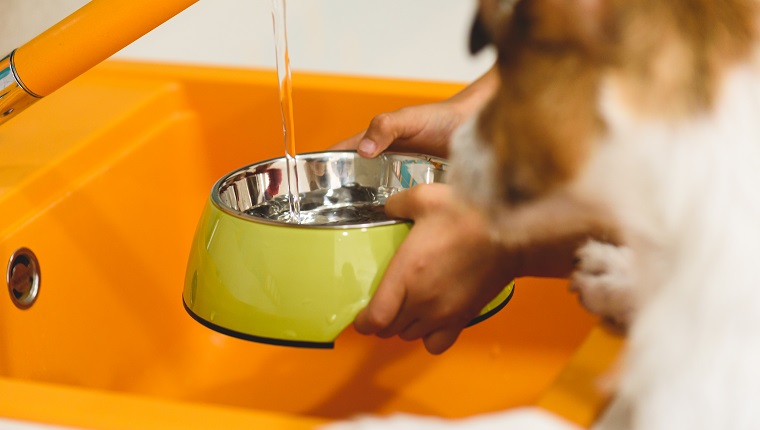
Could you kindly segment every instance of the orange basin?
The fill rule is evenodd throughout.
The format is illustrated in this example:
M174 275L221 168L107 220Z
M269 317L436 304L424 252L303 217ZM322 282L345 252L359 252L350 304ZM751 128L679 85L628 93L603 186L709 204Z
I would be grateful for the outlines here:
M6 293L0 294L0 417L91 428L209 428L213 427L310 428L319 423L358 414L402 412L457 417L537 403L580 422L587 422L603 401L593 389L593 379L613 359L619 343L594 328L595 320L580 308L561 280L518 279L514 300L496 316L466 331L452 350L440 356L428 356L421 344L364 337L349 329L338 338L334 350L308 350L257 344L226 337L197 324L184 312L181 296L185 266L194 229L213 182L226 173L249 163L282 155L283 149L275 73L262 71L108 62L93 69L0 128L0 260L6 261L17 248L27 247L36 254L42 272L39 300L27 311L15 308ZM441 100L459 90L459 85L296 74L294 102L299 152L320 150L364 128L374 114L404 106Z

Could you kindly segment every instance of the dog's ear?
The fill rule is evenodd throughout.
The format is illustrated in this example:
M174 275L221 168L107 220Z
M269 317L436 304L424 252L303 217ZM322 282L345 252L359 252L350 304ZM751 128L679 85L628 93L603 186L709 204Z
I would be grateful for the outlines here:
M474 54L491 44L499 45L508 38L514 41L513 37L524 40L529 39L534 42L551 44L556 43L566 44L571 43L592 48L598 47L601 41L607 38L608 4L612 0L480 0L470 34L469 51Z
M491 35L486 27L482 17L479 13L477 13L472 26L469 39L469 50L472 55L476 54L492 43Z
M470 33L469 48L471 54L475 54L498 39L500 30L503 30L514 6L520 0L480 0Z

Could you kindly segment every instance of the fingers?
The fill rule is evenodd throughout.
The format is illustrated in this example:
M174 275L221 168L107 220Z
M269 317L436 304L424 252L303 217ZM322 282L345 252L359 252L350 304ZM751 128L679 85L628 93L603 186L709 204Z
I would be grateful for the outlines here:
M427 327L423 324L417 319L414 319L406 328L399 332L398 336L403 340L407 341L411 341L416 340L421 338L428 333Z
M423 342L428 352L435 355L441 354L451 347L456 341L461 331L461 327L460 329L445 329L436 331L424 337Z
M387 267L383 278L366 309L366 315L361 315L361 319L357 318L357 330L363 333L376 334L381 337L386 338L402 333L415 323L414 309L409 309L407 284L410 284L407 274L415 272L414 267L418 252L415 249L414 240L403 242ZM400 192L390 197L386 202L385 210L388 215L396 218L415 219L429 203L425 203L426 196L433 196L446 191L447 187L424 184ZM417 339L425 333L416 333L425 327L417 323L417 331L412 331Z
M391 260L374 295L365 309L359 313L355 321L357 331L382 337L398 336L405 340L422 339L428 352L439 354L450 348L466 325L505 284L504 277L511 277L511 273L501 274L501 266L494 262L502 260L500 250L492 245L488 236L481 231L479 219L452 201L450 188L443 184L427 184L417 186L394 195L387 200L385 210L391 216L415 220L414 226Z
M387 199L384 208L386 214L391 218L410 219L416 219L430 211L441 210L442 207L449 198L451 190L449 186L439 183L433 184L421 184L394 194Z
M389 264L381 281L367 306L357 315L354 324L357 331L364 334L377 334L383 337L390 337L396 334L410 323L411 319L407 319L401 311L406 300L407 291L405 287L404 277L407 272L405 265L409 258L408 244L403 242Z
M402 288L398 288L393 284L394 280L388 280L384 279L380 284L367 306L359 312L354 322L355 329L360 333L369 335L376 334L389 327L395 320L401 309L405 299L406 291Z
M416 206L414 203L416 196L415 197L416 188L412 188L410 189L402 190L388 197L384 206L384 210L387 216L391 218L404 219L414 219L417 209L411 206Z
M384 329L378 332L377 335L382 338L389 338L394 336L399 335L407 329L407 328L416 324L418 325L416 318L408 312L400 312L394 320L392 324Z
M405 300L406 293L402 277L405 273L405 263L408 259L405 255L408 244L404 243L399 248L386 269L385 274L369 303L357 316L354 323L356 330L363 334L377 334L383 337L390 337L404 329L411 321L398 318ZM386 203L386 212L388 212L388 204L389 202L394 213L389 213L390 216L411 219L416 211L408 206L415 206L416 194L410 192L414 189L410 189L390 197Z

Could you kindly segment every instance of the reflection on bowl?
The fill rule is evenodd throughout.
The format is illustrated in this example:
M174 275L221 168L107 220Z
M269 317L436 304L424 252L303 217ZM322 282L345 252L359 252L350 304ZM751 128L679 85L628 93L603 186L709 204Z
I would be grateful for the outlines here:
M446 182L447 161L429 156L388 153L374 159L366 159L351 151L328 151L298 155L296 164L301 200L301 223L292 223L288 205L285 158L280 158L253 164L230 173L215 184L197 228L187 268L183 298L186 309L198 322L217 331L244 339L280 345L330 348L341 331L352 322L359 310L367 304L392 256L411 228L410 221L387 218L382 210L386 198L395 192L422 183ZM510 284L487 306L473 323L488 317L504 306L511 296L514 285Z

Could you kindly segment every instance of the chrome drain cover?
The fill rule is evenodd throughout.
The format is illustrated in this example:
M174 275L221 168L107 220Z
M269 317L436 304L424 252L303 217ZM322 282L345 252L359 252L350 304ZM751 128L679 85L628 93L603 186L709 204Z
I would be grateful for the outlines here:
M36 300L39 293L41 277L39 263L34 253L29 248L20 248L13 253L9 261L6 276L9 294L14 305L20 309L27 309L31 307Z

